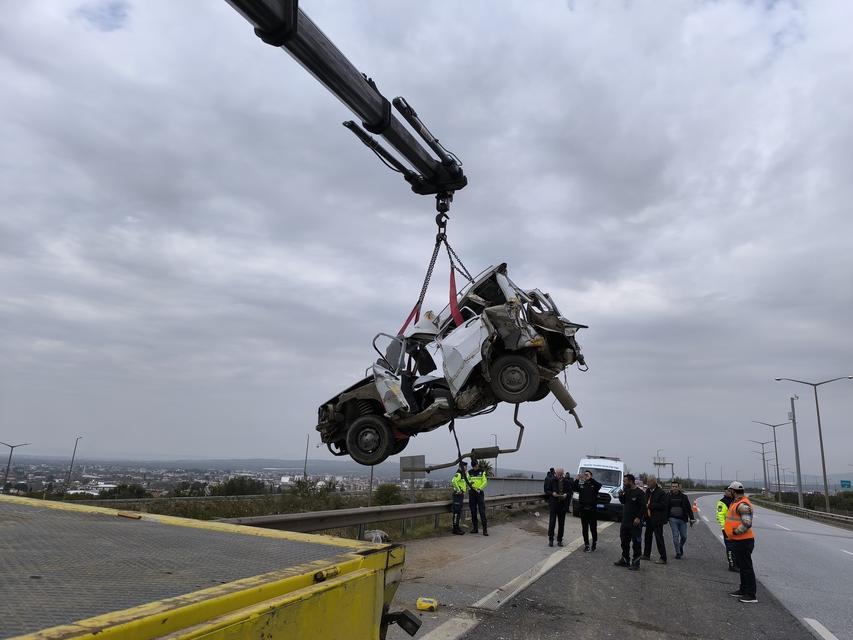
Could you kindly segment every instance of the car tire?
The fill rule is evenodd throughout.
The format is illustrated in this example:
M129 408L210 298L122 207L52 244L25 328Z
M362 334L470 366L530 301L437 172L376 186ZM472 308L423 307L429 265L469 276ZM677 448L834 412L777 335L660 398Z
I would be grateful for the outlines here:
M394 436L386 419L379 415L370 414L361 416L354 420L347 431L346 440L347 450L352 459L362 465L371 466L383 462L391 453L395 444Z
M538 388L534 394L528 401L533 402L539 401L544 399L550 393L550 389L546 381L542 380L539 384Z
M540 375L537 365L529 359L519 354L512 353L500 356L492 364L490 368L490 385L494 394L498 399L509 403L516 404L530 400L538 392L540 381Z
M403 451L407 446L409 442L410 438L406 437L407 438L395 440L392 448L391 455L395 455Z

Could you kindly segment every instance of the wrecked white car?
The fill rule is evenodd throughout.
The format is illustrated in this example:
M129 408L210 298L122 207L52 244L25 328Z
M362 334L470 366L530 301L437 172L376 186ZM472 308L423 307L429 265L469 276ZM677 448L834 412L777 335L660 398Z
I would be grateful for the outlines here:
M320 406L317 429L333 455L348 455L361 464L374 465L403 450L412 436L438 428L453 419L491 412L499 402L518 403L541 400L551 393L574 415L575 403L557 376L575 362L585 370L584 358L575 337L577 330L586 326L565 320L548 294L519 288L508 278L506 263L486 270L459 293L457 309L447 308L437 316L429 311L402 335L378 334L373 344L380 358L368 370L364 378ZM441 375L437 375L436 357L441 360Z

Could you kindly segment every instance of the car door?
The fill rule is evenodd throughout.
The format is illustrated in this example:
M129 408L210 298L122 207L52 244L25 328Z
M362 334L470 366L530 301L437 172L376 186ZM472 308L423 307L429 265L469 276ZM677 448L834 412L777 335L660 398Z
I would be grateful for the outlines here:
M465 385L475 368L482 360L482 345L489 336L489 332L480 316L475 316L437 341L442 355L444 376L454 398Z

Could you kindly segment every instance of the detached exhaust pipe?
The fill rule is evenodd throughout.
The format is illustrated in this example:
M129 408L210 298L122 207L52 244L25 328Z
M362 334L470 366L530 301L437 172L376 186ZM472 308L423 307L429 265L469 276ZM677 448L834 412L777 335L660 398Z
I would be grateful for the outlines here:
M575 410L578 405L568 390L558 378L551 378L548 382L548 386L550 390L560 403L564 409L570 413L574 418L579 429L583 428L581 421Z

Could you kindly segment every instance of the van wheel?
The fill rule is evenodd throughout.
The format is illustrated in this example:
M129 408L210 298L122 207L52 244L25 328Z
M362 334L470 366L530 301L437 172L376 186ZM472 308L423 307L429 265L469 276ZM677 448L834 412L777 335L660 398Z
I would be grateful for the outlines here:
M360 417L353 421L347 432L346 439L346 449L351 457L360 464L370 466L383 462L392 452L395 442L390 426L384 417L373 414L369 414Z
M516 404L532 399L539 389L540 377L537 365L529 359L521 355L512 353L503 355L497 358L490 368L490 386L495 396L501 401Z

